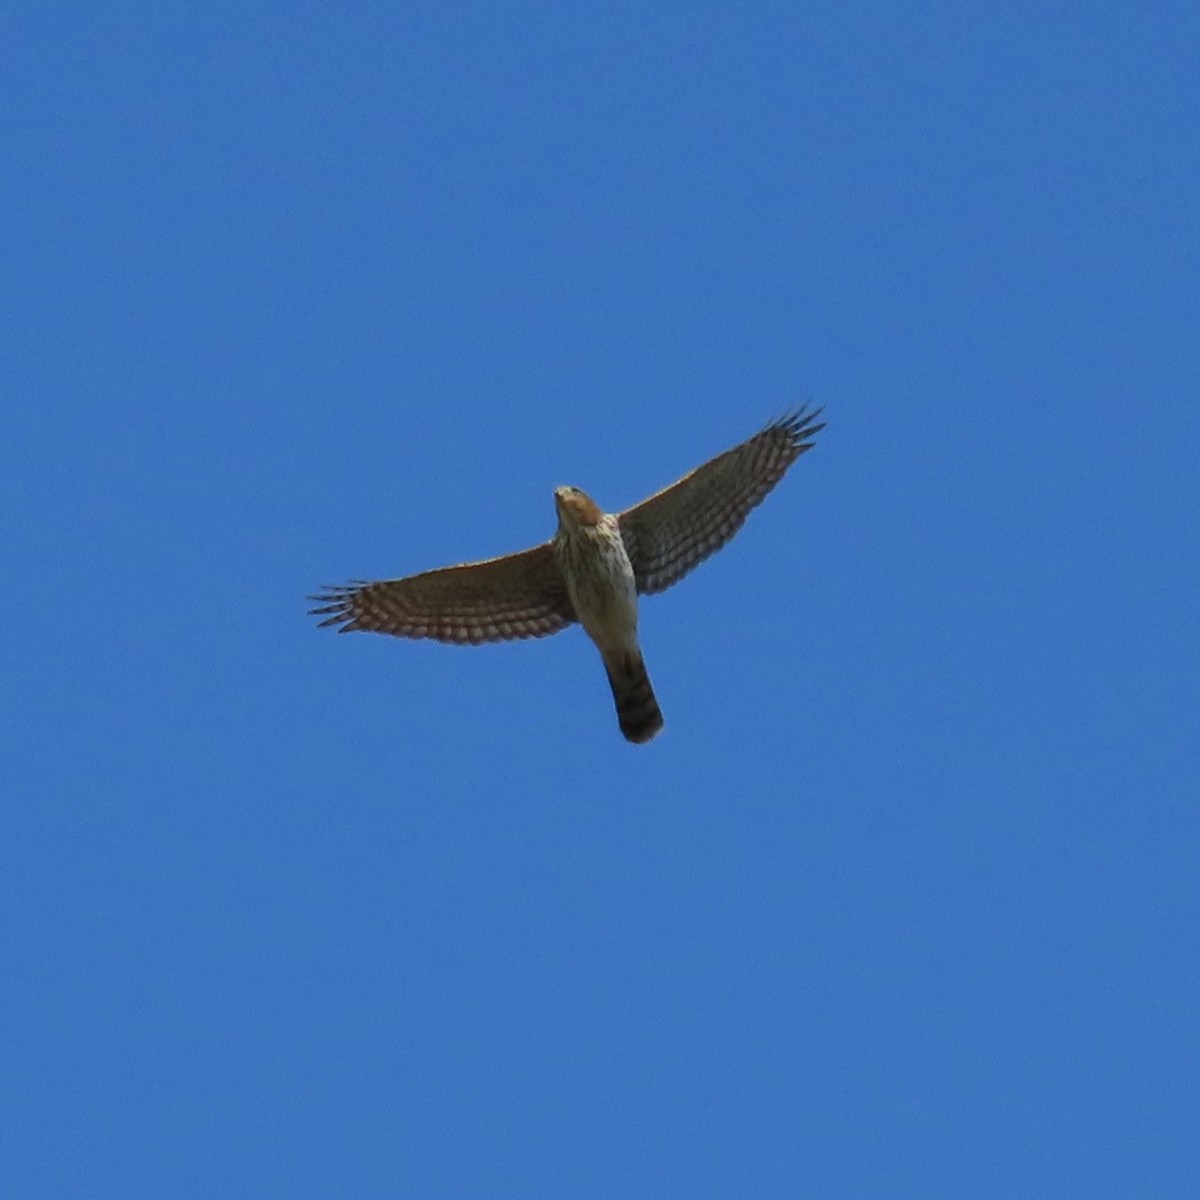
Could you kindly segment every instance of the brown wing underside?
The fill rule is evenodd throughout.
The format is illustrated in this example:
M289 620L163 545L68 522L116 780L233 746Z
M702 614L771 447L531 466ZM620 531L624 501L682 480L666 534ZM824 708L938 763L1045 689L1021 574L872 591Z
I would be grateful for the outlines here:
M655 593L676 583L701 562L727 543L799 456L814 444L810 439L825 426L817 422L821 409L809 413L804 409L775 422L745 442L707 462L673 484L619 515L620 530L629 554L640 593Z
M470 644L547 636L567 627L576 619L549 542L529 550L488 560L457 565L399 579L329 587L311 598L319 604L309 612L322 617L321 626L339 625L339 632L371 631L412 638L430 638L449 643Z

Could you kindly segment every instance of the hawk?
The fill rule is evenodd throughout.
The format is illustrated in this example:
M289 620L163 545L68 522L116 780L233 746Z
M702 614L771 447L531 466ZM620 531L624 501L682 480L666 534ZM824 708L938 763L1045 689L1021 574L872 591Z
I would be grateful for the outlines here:
M664 591L727 543L823 427L820 408L810 413L803 407L619 515L604 512L587 494L575 487L558 487L554 494L559 528L552 539L532 549L482 561L461 564L398 579L330 587L310 598L320 605L309 611L340 632L364 631L466 644L549 636L578 621L599 650L611 686L621 733L632 743L646 743L663 728L663 719L644 663L637 636L637 596Z

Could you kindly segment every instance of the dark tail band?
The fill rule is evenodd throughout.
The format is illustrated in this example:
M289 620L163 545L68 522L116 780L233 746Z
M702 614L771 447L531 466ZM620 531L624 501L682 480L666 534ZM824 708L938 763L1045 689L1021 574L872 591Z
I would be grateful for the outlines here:
M619 660L605 663L616 707L620 730L627 740L639 744L649 741L662 729L664 722L641 654L633 654Z

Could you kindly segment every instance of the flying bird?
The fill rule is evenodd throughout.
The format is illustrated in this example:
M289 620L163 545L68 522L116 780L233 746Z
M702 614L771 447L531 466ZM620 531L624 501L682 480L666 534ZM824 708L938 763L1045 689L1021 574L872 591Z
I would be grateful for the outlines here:
M611 686L621 733L632 743L646 743L661 730L664 721L639 647L637 596L666 590L727 543L823 427L819 409L809 413L805 409L770 424L752 438L712 459L663 490L619 514L606 513L584 492L573 486L554 490L558 527L552 539L529 550L481 561L456 565L403 578L330 587L309 598L320 605L309 611L340 632L366 631L468 644L549 636L578 621L599 650Z

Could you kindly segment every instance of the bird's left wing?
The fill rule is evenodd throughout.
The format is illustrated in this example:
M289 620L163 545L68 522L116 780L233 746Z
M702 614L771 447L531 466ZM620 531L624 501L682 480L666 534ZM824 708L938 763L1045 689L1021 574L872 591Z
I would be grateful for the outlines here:
M751 512L775 486L798 456L812 446L811 438L825 426L817 421L821 409L808 413L803 409L793 415L772 423L750 439L715 458L639 504L618 515L620 530L633 568L639 593L655 593L672 585L730 540Z
M319 603L310 614L324 617L321 626L338 625L340 633L361 630L462 644L540 637L558 632L576 620L550 541L530 550L478 562L457 565L399 579L331 587L310 598Z

